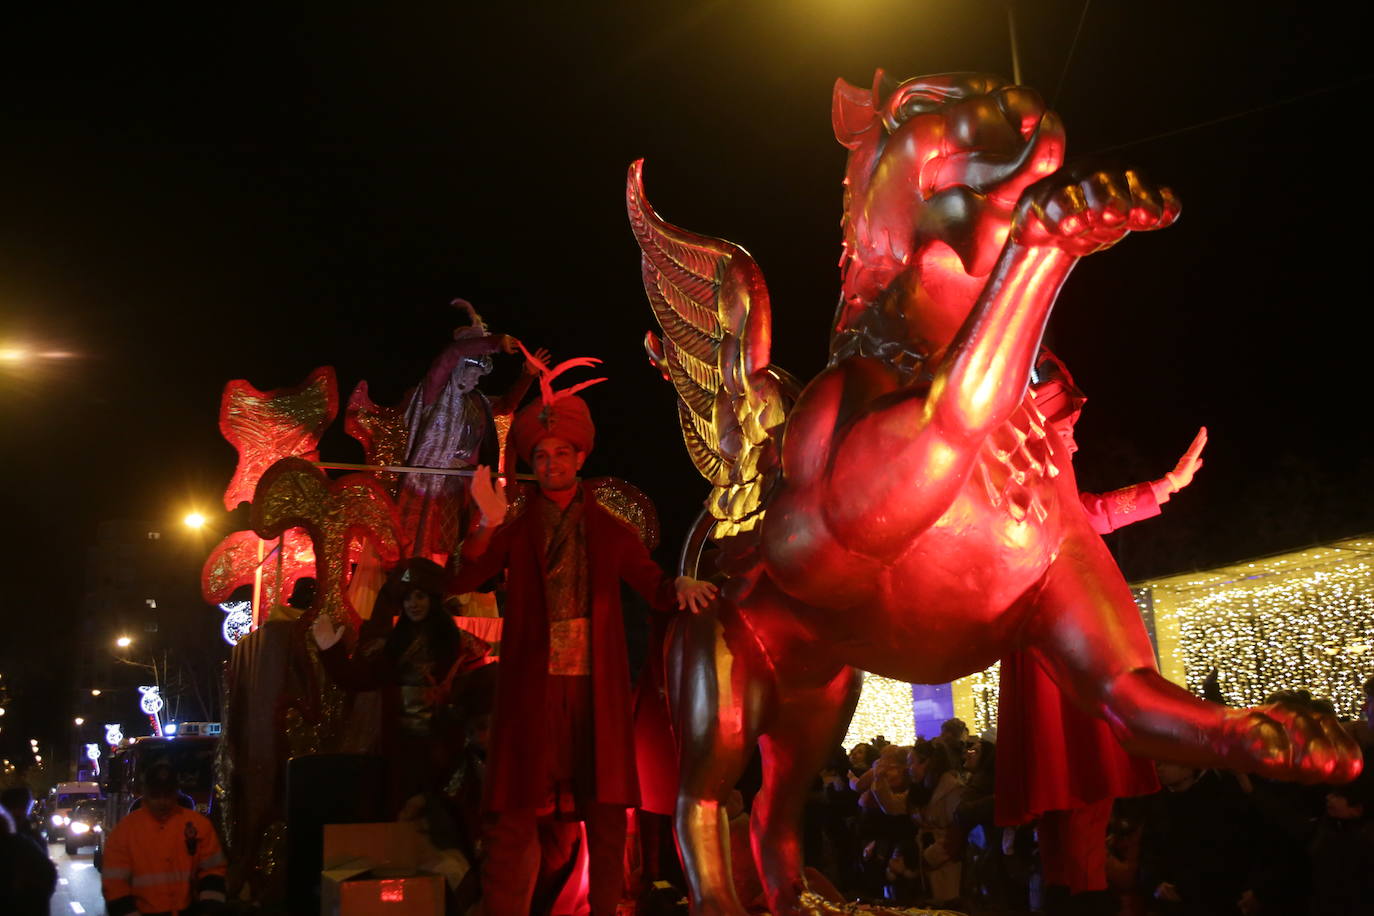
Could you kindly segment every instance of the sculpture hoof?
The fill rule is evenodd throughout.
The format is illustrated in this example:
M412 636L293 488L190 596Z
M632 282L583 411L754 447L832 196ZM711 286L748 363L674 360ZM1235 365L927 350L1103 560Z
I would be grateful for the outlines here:
M1360 746L1333 716L1285 703L1275 703L1264 706L1235 711L1229 715L1225 731L1231 742L1229 757L1236 758L1241 769L1253 769L1266 776L1306 783L1346 783L1357 777L1364 766Z
M803 916L840 916L844 914L867 914L871 916L965 916L956 911L942 909L904 908L897 909L857 903L838 904L810 891L805 891L799 897L797 912Z

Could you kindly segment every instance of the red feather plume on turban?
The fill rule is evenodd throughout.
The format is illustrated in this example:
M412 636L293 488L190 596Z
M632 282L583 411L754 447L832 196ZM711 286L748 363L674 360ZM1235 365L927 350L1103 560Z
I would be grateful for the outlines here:
M550 369L520 345L527 360L539 370L541 400L528 405L515 414L510 431L510 440L521 459L530 465L533 450L538 443L549 436L565 440L584 453L589 453L594 445L595 429L588 405L574 393L607 379L603 377L581 382L556 392L552 387L552 380L571 368L596 366L602 361L591 357L569 359Z

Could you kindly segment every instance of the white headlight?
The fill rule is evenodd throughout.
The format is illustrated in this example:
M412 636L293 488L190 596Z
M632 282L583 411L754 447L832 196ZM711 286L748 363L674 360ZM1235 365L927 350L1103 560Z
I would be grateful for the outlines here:
M88 824L78 821L73 821L70 825L70 829L72 833L80 835L89 832L91 828Z
M56 813L51 816L51 823L55 826L60 827L66 824L67 820L61 813Z

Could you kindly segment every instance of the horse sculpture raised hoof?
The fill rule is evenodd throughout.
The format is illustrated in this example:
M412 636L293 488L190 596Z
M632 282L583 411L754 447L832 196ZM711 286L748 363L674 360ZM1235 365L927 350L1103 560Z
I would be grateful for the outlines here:
M713 612L680 620L670 640L668 682L682 759L676 825L694 913L744 914L731 880L724 802L757 744L765 777L752 809L752 848L773 914L813 913L801 892L800 816L808 785L843 736L860 691L860 669L911 682L941 683L982 669L1014 649L1036 649L1062 691L1106 721L1130 753L1306 780L1349 780L1361 770L1359 749L1335 721L1279 706L1236 712L1205 702L1160 676L1136 605L1111 556L1084 516L1069 456L1027 394L1028 376L1059 288L1078 259L1109 247L1130 232L1165 228L1180 212L1175 196L1131 170L1062 168L1064 129L1035 92L988 75L952 74L888 83L879 72L872 91L837 82L833 102L834 134L847 149L843 276L828 366L801 391L769 359L771 317L763 276L747 252L732 243L687 232L658 218L644 198L639 162L630 168L627 196L648 295L664 334L648 340L651 357L678 390L681 426L692 459L714 488L708 503L726 582Z

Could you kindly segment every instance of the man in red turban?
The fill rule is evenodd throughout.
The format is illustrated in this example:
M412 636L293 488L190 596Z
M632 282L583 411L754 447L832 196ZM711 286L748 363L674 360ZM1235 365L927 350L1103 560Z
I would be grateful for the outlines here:
M1086 714L1066 698L1049 675L1037 649L1015 650L1002 659L998 723L999 766L996 772L996 824L1017 826L1038 817L1038 838L1045 887L1065 887L1070 896L1104 894L1107 887L1105 837L1114 799L1156 792L1158 784L1152 761L1127 755L1104 721ZM1162 477L1103 494L1080 492L1079 497L1090 524L1099 535L1158 515L1173 493L1191 484L1208 437L1204 426L1174 469ZM1058 435L1071 455L1078 450L1073 431L1087 399L1059 357L1042 347L1031 380L1031 394L1050 431Z
M507 586L495 715L489 745L483 878L485 914L528 914L541 864L540 835L550 850L572 850L580 821L586 824L589 854L589 899L592 916L612 916L620 899L627 808L639 806L639 792L632 729L631 687L620 603L620 584L629 583L656 611L699 610L716 594L713 585L686 577L666 578L634 530L598 505L593 487L577 476L594 442L595 429L586 403L567 392L554 393L545 384L543 399L519 411L510 430L514 450L533 470L539 490L512 513L486 466L478 469L470 491L481 512L481 522L464 544L461 567L449 590L463 593L505 569Z
M588 406L580 397L566 395L550 405L535 402L518 412L513 422L510 435L512 443L521 460L533 467L533 451L538 444L550 437L558 438L570 444L585 457L594 446L595 430Z

